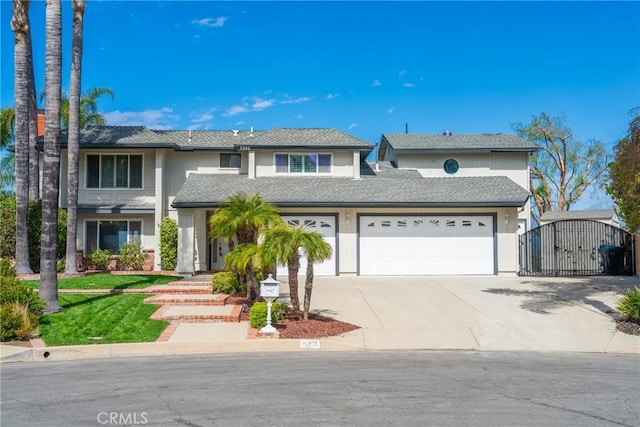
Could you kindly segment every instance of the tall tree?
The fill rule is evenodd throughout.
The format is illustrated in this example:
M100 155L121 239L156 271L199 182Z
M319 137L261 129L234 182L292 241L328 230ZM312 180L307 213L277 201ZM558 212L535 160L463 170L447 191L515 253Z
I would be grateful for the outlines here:
M305 281L305 290L303 308L303 316L304 320L308 320L312 292L313 288L314 272L314 264L330 258L333 251L331 246L318 232L308 232L302 241L301 247L307 257L307 265Z
M616 152L614 161L609 166L609 182L606 189L616 202L621 218L630 232L636 233L640 231L640 114L638 114L630 121L628 133L616 146Z
M67 213L67 228L65 272L71 274L77 272L77 258L76 254L78 189L79 151L79 144L81 123L80 104L82 60L83 40L83 18L86 5L85 0L72 0L73 20L72 55L70 85L68 107L68 141L67 150L68 162L67 185L68 190Z
M29 200L34 201L38 201L40 196L40 178L39 161L38 138L39 136L37 113L36 91L33 64L32 44L31 35L31 27L29 26L27 34L27 47L28 63L27 68L29 83L29 147Z
M45 60L45 125L43 175L42 200L42 217L40 275L40 296L46 303L44 312L52 312L61 310L58 298L58 289L56 265L57 261L57 228L60 162L60 109L62 56L61 37L62 22L60 0L46 0L46 37Z
M228 239L235 238L238 245L247 244L257 244L259 235L262 230L268 227L280 224L282 220L278 213L278 208L274 205L265 201L257 194L250 197L243 194L236 194L229 197L223 205L216 210L209 220L210 232L210 239L223 238ZM254 300L258 295L257 284L252 274L247 274L245 280L247 284L247 297ZM253 272L253 264L250 260L245 271Z
M29 28L30 24L28 14L30 2L26 1L14 0L11 27L15 34L14 53L14 65L15 129L14 133L15 147L15 171L16 207L16 273L32 273L29 263L28 236L27 229L29 177L29 67L30 60L28 44Z
M599 141L593 141L583 142L575 140L571 131L560 118L553 118L544 112L538 116L534 116L528 126L518 123L514 125L514 129L519 136L539 146L540 150L531 156L530 169L530 190L533 196L535 208L532 212L535 221L539 223L539 219L546 211L567 211L581 197L586 189L599 181L606 169L606 157L604 145Z

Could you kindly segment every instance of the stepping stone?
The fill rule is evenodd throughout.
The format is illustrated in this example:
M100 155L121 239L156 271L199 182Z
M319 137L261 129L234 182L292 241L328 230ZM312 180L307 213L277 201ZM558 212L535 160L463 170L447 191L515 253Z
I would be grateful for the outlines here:
M183 322L239 322L242 307L234 305L222 306L200 305L164 305L151 316L152 319L161 320L179 320Z
M159 294L148 298L144 302L149 304L172 305L206 305L221 306L225 305L228 295L224 294Z
M168 285L156 285L146 288L146 290L152 293L185 294L207 294L212 295L213 293L212 288L210 284L195 284L182 285L170 284Z

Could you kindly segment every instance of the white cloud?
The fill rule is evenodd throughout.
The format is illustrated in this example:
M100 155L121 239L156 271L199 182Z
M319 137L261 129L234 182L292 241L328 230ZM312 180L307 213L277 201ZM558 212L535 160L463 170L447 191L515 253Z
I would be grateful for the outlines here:
M411 83L404 83L403 86L406 87L411 87L409 88L415 87L415 84Z
M200 26L209 27L213 28L222 27L224 24L228 19L227 17L220 17L216 18L204 18L197 20L193 20L192 23Z
M175 122L179 117L173 114L173 109L169 107L165 107L160 109L139 111L121 111L117 110L104 114L106 121L109 125L128 126L144 126L148 128L161 130L172 129Z
M398 72L398 78L401 79L405 76L406 72L407 71L403 70Z
M293 117L296 119L304 119L304 115L300 113L295 116Z
M341 94L337 93L330 93L326 95L326 99L329 100L337 97Z
M230 107L225 114L227 116L232 116L250 111L248 107L245 105L237 105Z
M358 126L358 123L353 123L348 126L348 130L352 129Z
M388 113L390 114L394 112L395 108L396 107L392 107L388 109L387 112Z
M196 117L190 120L190 122L195 124L208 122L212 120L214 116L212 112L205 112L201 113Z
M378 80L377 79L372 82L371 86L376 87L382 85L382 83Z
M275 102L273 99L266 100L259 98L255 98L255 102L251 105L252 110L257 111L273 106Z
M300 98L290 99L286 99L280 102L283 104L298 104L311 101L311 98L309 97L298 97Z

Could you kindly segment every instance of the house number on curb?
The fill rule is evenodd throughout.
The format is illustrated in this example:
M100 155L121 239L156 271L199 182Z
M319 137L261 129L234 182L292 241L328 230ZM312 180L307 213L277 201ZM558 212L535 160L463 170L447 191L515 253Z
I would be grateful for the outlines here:
M318 340L300 340L300 348L303 349L320 349L320 341Z

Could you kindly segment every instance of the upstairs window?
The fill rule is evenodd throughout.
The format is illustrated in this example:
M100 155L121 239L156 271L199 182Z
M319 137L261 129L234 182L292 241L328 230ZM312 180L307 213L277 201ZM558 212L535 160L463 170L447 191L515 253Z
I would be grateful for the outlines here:
M220 153L220 168L241 168L241 155L238 153Z
M121 188L142 189L143 166L142 155L87 155L86 188Z
M275 154L275 169L276 173L303 174L327 174L331 172L332 158L332 154L315 154L308 153L304 154Z

